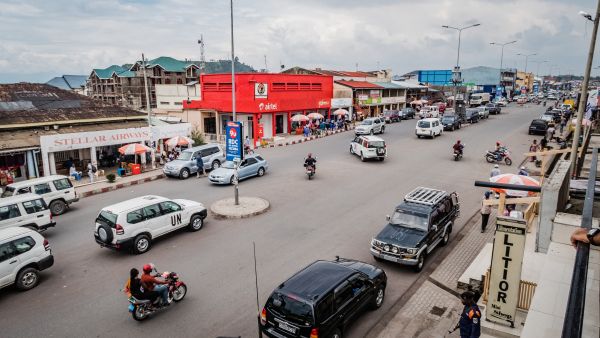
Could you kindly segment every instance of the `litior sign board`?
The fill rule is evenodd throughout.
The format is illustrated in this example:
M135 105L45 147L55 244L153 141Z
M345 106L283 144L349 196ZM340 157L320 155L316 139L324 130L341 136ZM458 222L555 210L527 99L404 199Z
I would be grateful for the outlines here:
M243 146L242 123L237 121L229 121L226 125L226 160L231 161L237 158L241 160L243 159Z
M266 83L256 82L254 88L255 86L255 91L254 89L255 94L255 98L267 98L268 96L268 84Z
M497 217L496 230L493 247L488 300L488 304L486 312L486 316L488 320L499 323L514 325L516 311L518 302L521 273L525 242L526 228L526 224L525 220L508 217Z

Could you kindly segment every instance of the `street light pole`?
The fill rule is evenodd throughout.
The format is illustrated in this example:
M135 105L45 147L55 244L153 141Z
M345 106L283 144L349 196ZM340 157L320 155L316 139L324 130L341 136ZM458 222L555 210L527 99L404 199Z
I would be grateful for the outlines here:
M572 147L570 156L571 162L571 176L575 178L576 172L577 152L579 143L579 139L581 132L582 123L587 104L587 98L589 81L593 60L596 40L600 18L600 0L598 0L596 13L593 19L594 24L588 54L587 62L580 97L578 108L577 122L575 128L574 135L572 141ZM591 20L590 15L585 13L583 15L586 19Z
M149 133L149 142L151 149L151 165L152 169L155 169L155 152L153 144L153 137L151 121L151 110L149 92L147 77L146 70L146 60L142 52L142 63L144 82L146 101L147 114L147 118Z
M512 44L517 42L517 40L514 40L509 42L503 43L491 42L490 45L502 46L501 47L501 55L499 77L499 86L502 87L502 79L503 59L503 55L504 47L507 45Z
M441 26L444 28L451 29L458 31L459 34L458 39L457 58L455 70L457 72L459 72L460 68L459 63L460 57L461 35L463 30L481 25L478 23L471 25L459 28L451 26L445 25ZM454 96L453 105L454 113L457 114L457 101L458 91L457 84L460 83L460 78L455 78L457 79L453 79L454 85Z
M234 42L233 19L233 0L230 0L231 38L231 66L232 88L232 118L234 122L237 121L236 111L235 76L235 61ZM240 161L236 161L235 165L234 178L234 194L235 206L239 205L239 177L238 168L240 164ZM243 148L242 146L242 151L244 151Z
M524 71L526 80L528 79L527 66L528 68L528 57L537 55L537 53L527 54L526 54L519 53L515 55L524 56L525 58L525 66ZM529 81L526 81L527 90L528 88L529 90Z

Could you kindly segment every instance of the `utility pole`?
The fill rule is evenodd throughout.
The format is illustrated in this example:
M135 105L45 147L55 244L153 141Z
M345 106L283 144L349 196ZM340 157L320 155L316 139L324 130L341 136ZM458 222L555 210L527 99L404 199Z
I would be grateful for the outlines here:
M589 48L587 61L580 97L578 108L577 122L575 128L574 135L572 141L572 147L570 156L571 164L571 176L576 177L576 171L577 153L581 131L583 116L586 110L587 102L589 80L592 66L596 40L600 17L600 0L598 0L596 12L593 21L594 24ZM586 19L591 20L591 15L584 13L583 15Z
M151 165L152 169L155 169L155 151L153 143L154 142L151 121L151 111L149 91L146 70L146 60L142 52L142 63L144 82L146 100L147 116L148 125L149 131L149 140L151 151Z
M268 56L264 55L265 71L267 74L268 72L268 70L267 57Z
M237 122L236 108L236 104L235 67L234 37L233 24L233 0L230 0L230 8L231 30L231 63L232 85L232 118L234 122ZM239 205L239 176L238 169L241 161L236 161L234 176L234 192L235 206ZM243 146L242 149L243 152Z
M200 64L201 62L200 68L200 72L201 74L205 72L205 56L204 51L205 53L204 46L204 41L202 33L201 36L200 40L198 40L198 44L200 45Z
M503 59L503 55L504 47L507 45L512 44L517 42L517 40L516 40L504 43L491 42L490 45L502 46L501 47L501 55L499 77L499 85L502 89L503 88L502 83L502 79Z

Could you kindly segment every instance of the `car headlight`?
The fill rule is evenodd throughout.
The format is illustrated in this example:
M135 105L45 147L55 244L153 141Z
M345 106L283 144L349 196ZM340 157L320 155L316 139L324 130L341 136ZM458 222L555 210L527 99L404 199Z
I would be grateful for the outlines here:
M415 248L410 248L406 251L408 251L408 253L413 255L417 253L417 249Z
M397 247L393 247L392 249L392 253L397 254L398 254L399 250Z
M390 246L389 245L385 245L383 249L385 250L383 251L389 252L390 250Z

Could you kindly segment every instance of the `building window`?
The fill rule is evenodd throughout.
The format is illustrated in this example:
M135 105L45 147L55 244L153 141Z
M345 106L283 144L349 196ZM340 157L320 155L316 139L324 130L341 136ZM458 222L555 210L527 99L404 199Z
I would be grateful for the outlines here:
M165 84L171 84L171 79L167 78L166 80L165 78Z
M169 105L169 102L163 101L161 101L160 104L163 105Z
M310 83L300 83L299 88L301 90L310 90L311 88L311 87Z
M173 103L175 104L174 105L178 106L182 106L182 102L178 101L177 101Z
M273 83L272 86L272 91L284 91L286 90L285 83Z
M322 89L322 84L320 83L312 83L311 88L311 90L321 91Z
M180 78L177 79L177 84L183 84L183 80Z

